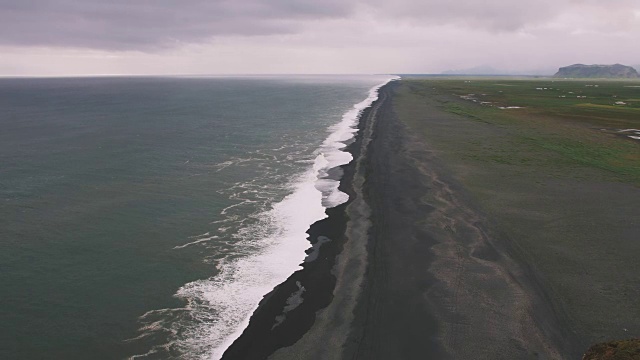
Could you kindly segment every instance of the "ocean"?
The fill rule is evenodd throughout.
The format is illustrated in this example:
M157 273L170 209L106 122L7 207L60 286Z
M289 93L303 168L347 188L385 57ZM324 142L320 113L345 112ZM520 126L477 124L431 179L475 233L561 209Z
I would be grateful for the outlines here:
M358 114L377 97L376 89L391 76L364 76L157 77L104 77L100 78L0 79L0 324L0 359L153 359L157 358L216 359L241 332L262 297L298 269L310 246L305 232L312 223L325 217L324 209L345 202L347 196L337 190L338 182L326 174L328 169L350 162L351 155L341 150L354 135Z

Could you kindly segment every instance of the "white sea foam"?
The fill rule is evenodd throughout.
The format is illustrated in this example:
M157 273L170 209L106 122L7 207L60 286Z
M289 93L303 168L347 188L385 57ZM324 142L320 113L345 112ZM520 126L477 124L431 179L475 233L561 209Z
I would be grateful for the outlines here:
M170 343L151 350L148 354L152 354L161 348L179 352L184 359L219 359L224 352L248 325L250 315L254 312L263 296L299 269L306 256L305 252L310 246L306 232L311 224L326 217L325 209L348 201L348 195L338 190L339 181L326 177L330 169L349 163L352 159L351 154L345 151L346 143L355 137L360 113L378 98L378 89L388 82L398 78L390 78L370 90L367 98L345 113L339 123L329 128L330 133L318 150L312 166L291 183L291 193L267 211L259 215L259 220L248 228L240 229L239 238L248 237L252 242L251 248L259 250L249 255L232 259L223 259L218 265L220 273L214 277L189 283L178 290L176 296L185 300L188 304L183 308L174 310L180 317L189 321L189 326L173 323L164 325L172 336ZM142 321L157 327L156 318L169 308L150 312L142 316ZM212 239L209 232L195 237L190 243L175 248L181 248ZM221 167L230 165L222 162ZM230 211L230 206L222 212Z
M365 100L355 105L342 116L342 120L337 124L330 128L331 133L323 143L318 151L320 152L320 159L316 158L315 165L320 167L318 170L326 172L330 169L347 164L354 159L351 154L342 150L347 146L346 142L353 139L358 130L357 127L361 112L378 99L378 89L389 81L399 79L396 77L389 79L383 83L370 89L368 96ZM322 204L326 207L335 207L349 200L348 195L338 190L339 181L326 178L321 178L316 181L316 188L321 191L323 195Z
M213 278L190 283L182 287L176 295L188 301L194 319L198 324L186 332L184 341L188 342L186 350L196 358L220 358L223 352L241 333L248 323L250 314L254 311L261 298L298 269L305 256L305 250L310 246L306 239L306 231L311 224L326 217L324 209L321 205L322 195L314 186L318 173L317 169L313 168L301 176L293 192L264 215L266 221L274 225L277 230L261 241L264 247L260 253L233 261L221 266L221 273Z
M172 249L180 249L193 245L200 244L204 242L207 242L214 239L218 239L220 237L216 235L212 236L210 236L199 238L198 239L188 243L182 245L176 246Z
M391 78L370 90L367 98L345 113L340 122L330 128L331 133L318 150L312 168L297 181L293 193L277 204L267 215L280 231L264 242L270 244L259 254L241 259L225 268L223 276L186 285L178 294L182 296L191 297L190 291L194 290L199 293L197 297L206 301L210 306L218 311L225 308L230 311L223 317L232 323L234 318L238 323L213 324L208 326L208 335L203 343L212 345L209 358L218 359L228 347L242 332L248 324L250 316L256 308L260 299L299 268L306 255L305 251L309 246L306 232L311 224L326 217L325 208L334 207L348 201L348 195L338 190L339 181L323 178L331 168L347 164L353 159L350 153L343 151L346 146L345 142L350 141L356 135L359 115L377 99L379 88L388 82L398 78Z

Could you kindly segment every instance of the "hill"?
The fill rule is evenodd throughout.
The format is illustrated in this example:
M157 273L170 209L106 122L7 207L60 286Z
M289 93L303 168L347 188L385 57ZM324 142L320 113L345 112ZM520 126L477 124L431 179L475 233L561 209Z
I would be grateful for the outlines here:
M575 64L565 67L561 67L554 77L565 78L638 78L640 77L635 69L629 66L619 64L609 65L593 65Z

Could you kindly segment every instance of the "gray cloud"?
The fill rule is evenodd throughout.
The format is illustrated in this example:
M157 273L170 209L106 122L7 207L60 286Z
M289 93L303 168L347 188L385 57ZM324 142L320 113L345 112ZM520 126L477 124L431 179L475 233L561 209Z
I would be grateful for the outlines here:
M201 42L214 36L227 35L269 35L295 32L301 21L347 16L352 10L352 6L347 2L332 0L322 2L286 0L122 0L0 0L0 45L27 46L79 47L116 50L147 50L172 46L182 43Z
M637 0L535 0L525 1L503 0L397 0L393 1L381 0L370 0L373 9L383 16L410 20L416 24L445 25L452 25L492 32L511 32L534 26L548 23L562 15L579 12L586 9L596 12L603 17L624 14L628 17L633 17L634 11L640 9Z
M397 0L393 2L381 0L376 0L375 8L379 13L396 18L409 19L418 24L445 25L449 24L475 28L490 31L516 31L526 26L550 19L561 9L566 1L560 0L515 1L511 0L459 0L455 1L441 0Z
M184 44L205 42L213 38L236 35L249 36L301 33L312 21L317 31L319 20L344 19L357 23L356 18L363 14L373 15L376 21L389 23L400 22L420 27L446 25L486 32L513 32L528 27L547 23L578 8L593 10L609 22L605 26L635 22L633 9L638 10L637 0L538 0L524 1L502 0L265 0L0 0L0 45L86 48L106 50L138 50L146 52L178 46Z

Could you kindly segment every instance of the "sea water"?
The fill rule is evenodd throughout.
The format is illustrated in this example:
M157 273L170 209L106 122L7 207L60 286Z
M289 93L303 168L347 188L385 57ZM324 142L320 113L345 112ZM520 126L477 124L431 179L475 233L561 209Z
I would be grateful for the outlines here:
M268 76L260 77L172 77L32 79L0 79L0 331L0 358L179 358L194 359L217 358L242 331L261 297L299 268L309 244L305 233L310 224L325 217L324 209L347 201L335 180L325 178L328 169L350 162L352 156L341 149L354 136L358 113L375 99L377 86L389 80L390 76Z

